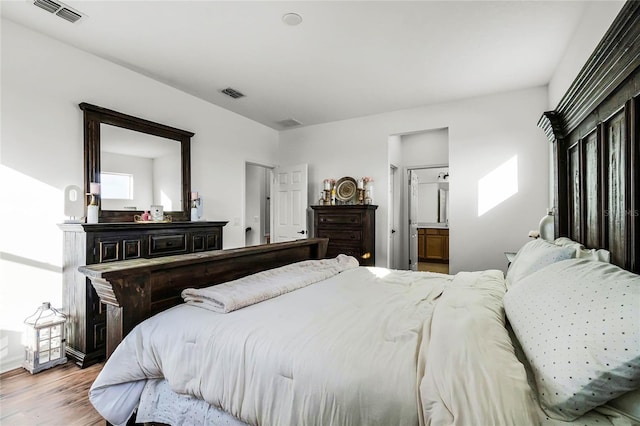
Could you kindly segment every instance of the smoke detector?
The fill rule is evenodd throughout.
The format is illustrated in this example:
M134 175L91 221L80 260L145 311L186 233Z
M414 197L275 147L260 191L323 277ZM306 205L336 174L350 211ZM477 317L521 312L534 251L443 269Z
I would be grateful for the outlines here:
M286 24L290 26L295 26L299 25L302 21L303 20L302 16L296 13L290 12L291 13L287 13L282 16L282 21Z
M72 23L74 23L78 21L84 17L82 13L61 2L50 0L34 0L33 4L38 7Z

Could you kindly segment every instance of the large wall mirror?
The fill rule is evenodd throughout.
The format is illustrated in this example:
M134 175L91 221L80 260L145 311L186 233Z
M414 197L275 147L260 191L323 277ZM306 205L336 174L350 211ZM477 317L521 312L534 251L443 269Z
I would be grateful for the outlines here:
M101 186L99 222L130 222L134 220L134 216L150 209L150 205L162 205L164 212L177 221L188 220L190 183L190 141L193 133L149 121L86 103L80 103L80 107L84 112L85 166L85 193L89 190L90 182L99 182Z

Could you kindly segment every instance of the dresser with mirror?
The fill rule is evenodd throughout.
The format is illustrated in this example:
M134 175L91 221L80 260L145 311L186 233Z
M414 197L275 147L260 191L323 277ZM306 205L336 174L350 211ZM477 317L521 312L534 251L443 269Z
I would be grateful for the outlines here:
M79 266L112 262L124 262L134 259L145 259L223 249L223 221L190 221L189 195L191 190L190 143L193 133L86 103L80 103L84 121L84 157L85 193L89 192L92 183L101 183L101 195L98 199L98 223L67 223L59 225L63 235L63 311L67 316L67 355L83 368L105 359L107 334L120 332L109 325L118 323L119 308L114 301L100 300L90 281L78 271ZM162 206L167 221L136 221L151 205Z

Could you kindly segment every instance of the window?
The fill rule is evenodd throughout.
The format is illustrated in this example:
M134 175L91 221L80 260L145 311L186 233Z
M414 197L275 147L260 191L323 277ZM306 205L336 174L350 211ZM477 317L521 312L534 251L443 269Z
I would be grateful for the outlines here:
M129 174L102 172L101 175L101 199L120 199L133 200L133 175Z

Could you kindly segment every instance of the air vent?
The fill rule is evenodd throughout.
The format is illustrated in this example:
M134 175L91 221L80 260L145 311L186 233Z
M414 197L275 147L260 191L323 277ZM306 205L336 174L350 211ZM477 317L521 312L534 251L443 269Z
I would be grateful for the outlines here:
M285 128L293 127L301 125L302 123L292 118L287 118L289 119L281 120L276 123Z
M228 87L229 88L222 89L221 92L222 93L232 98L237 99L245 96L244 94L232 88Z
M56 15L68 21L73 23L79 20L79 19L83 16L79 14L65 7L56 12Z
M35 0L33 4L51 13L55 13L56 11L60 9L61 5L55 2L48 0Z
M74 23L81 19L83 16L81 13L73 9L65 4L61 2L57 2L52 0L34 0L33 4L38 7L49 12L54 14L61 18L73 23Z

